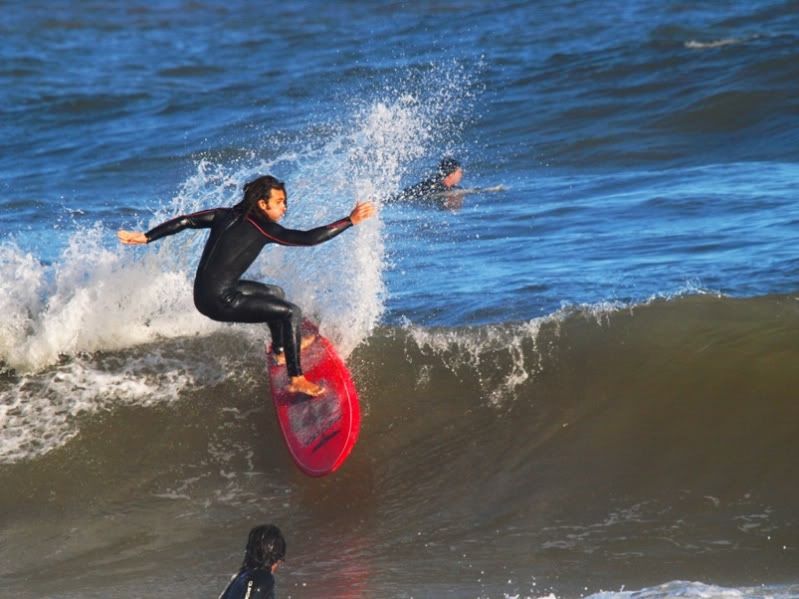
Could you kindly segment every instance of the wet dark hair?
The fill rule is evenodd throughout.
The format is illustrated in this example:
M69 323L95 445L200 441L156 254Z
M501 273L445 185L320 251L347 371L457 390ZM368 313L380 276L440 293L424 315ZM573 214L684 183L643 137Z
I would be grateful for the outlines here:
M261 199L268 200L271 190L276 189L283 191L287 198L284 182L270 175L264 175L253 180L245 184L243 190L244 195L242 200L237 204L233 208L245 216L250 213Z
M286 542L281 532L277 526L269 524L254 527L250 531L241 570L258 569L269 569L273 565L283 560L286 553Z
M461 167L460 163L455 159L451 157L447 157L442 159L438 167L438 173L443 177L447 176L454 172Z

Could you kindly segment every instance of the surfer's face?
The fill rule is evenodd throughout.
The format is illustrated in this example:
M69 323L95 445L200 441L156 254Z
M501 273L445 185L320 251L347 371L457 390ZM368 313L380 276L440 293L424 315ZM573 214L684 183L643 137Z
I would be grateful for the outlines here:
M463 172L461 168L457 168L457 169L445 177L442 182L447 188L452 187L460 183L461 179L462 181Z
M268 200L259 200L258 205L262 212L271 220L275 222L279 221L285 214L287 208L286 205L286 196L284 190L274 189L270 189L270 194Z

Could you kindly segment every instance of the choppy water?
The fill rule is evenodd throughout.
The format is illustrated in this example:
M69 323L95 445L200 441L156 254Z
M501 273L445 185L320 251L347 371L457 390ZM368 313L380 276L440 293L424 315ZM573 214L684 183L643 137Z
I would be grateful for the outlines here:
M799 261L795 249L799 95L799 12L794 2L503 2L494 5L458 0L417 4L359 3L4 3L0 32L0 525L0 592L15 597L216 596L237 566L249 527L266 520L279 524L289 539L289 560L279 575L280 597L799 597L796 468ZM212 323L195 312L189 290L205 235L190 231L144 248L118 247L114 230L149 226L186 211L236 202L245 181L267 171L288 181L290 226L307 227L341 218L358 197L381 202L379 217L316 249L268 248L249 275L282 284L347 355L361 393L364 419L360 442L343 470L322 481L304 478L288 461L272 412L261 358L265 329ZM465 164L464 194L441 208L382 204L390 194L424 176L443 155L455 155Z

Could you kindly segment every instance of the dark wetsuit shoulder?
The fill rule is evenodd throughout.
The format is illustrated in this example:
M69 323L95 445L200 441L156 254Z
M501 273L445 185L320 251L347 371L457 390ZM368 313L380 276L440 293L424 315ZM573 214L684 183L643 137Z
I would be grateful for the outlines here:
M246 570L238 574L231 582L219 598L220 599L276 599L275 592L275 580L270 571L257 569L259 570Z
M426 179L406 188L402 191L391 198L391 201L400 201L421 203L434 201L440 197L447 189L438 177Z

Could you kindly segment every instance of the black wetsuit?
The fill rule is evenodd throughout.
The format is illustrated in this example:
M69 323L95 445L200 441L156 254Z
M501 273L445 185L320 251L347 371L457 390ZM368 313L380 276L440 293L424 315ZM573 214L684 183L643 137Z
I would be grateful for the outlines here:
M275 599L275 580L273 574L265 570L256 569L252 570L244 570L240 572L234 577L220 596L219 599Z
M444 192L457 190L457 186L449 187L443 184L441 175L437 175L428 178L404 189L399 193L389 198L390 203L399 201L406 202L426 204L435 204L439 203Z
M245 216L234 208L218 208L181 216L161 224L145 233L148 243L188 228L210 228L211 232L199 263L194 283L194 304L201 313L215 320L228 322L267 323L270 328L274 350L285 349L288 374L293 377L302 374L299 356L301 312L298 306L286 301L284 292L280 287L240 279L267 243L295 246L312 246L328 241L352 225L352 221L348 217L331 224L306 231L288 229L269 219L256 209Z

